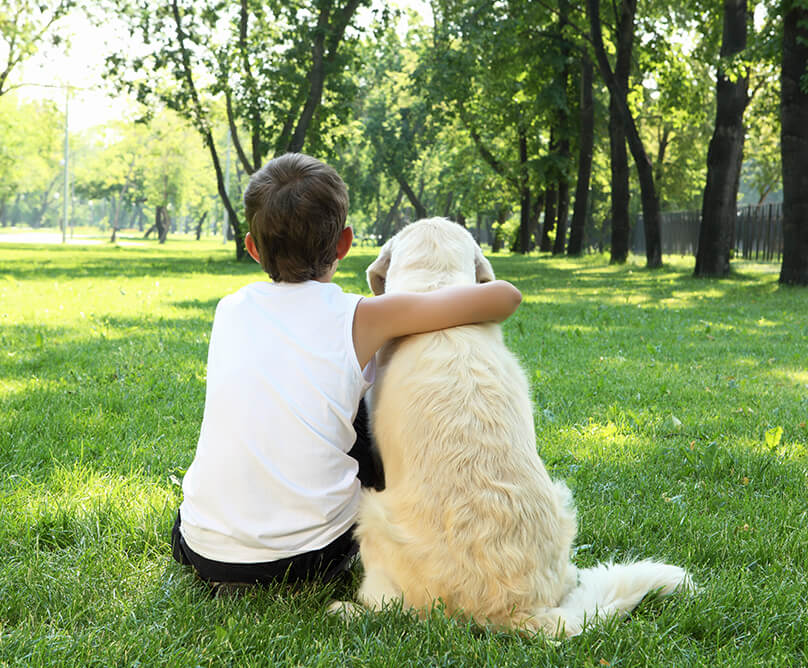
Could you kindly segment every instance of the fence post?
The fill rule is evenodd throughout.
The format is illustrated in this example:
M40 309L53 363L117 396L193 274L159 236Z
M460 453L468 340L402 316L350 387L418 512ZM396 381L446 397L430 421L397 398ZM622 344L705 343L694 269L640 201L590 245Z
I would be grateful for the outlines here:
M747 260L751 258L751 220L752 210L750 205L746 211L744 227L743 246L743 258Z
M777 211L776 224L777 252L777 261L781 263L783 250L783 216L782 203L775 206Z

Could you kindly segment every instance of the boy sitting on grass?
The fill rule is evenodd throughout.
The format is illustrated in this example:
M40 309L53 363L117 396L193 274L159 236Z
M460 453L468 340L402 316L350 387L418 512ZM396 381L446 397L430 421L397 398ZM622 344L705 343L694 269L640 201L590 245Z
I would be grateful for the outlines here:
M273 280L251 283L218 302L209 345L205 409L196 455L183 480L184 497L172 533L173 556L179 563L191 565L203 580L213 583L262 583L307 580L316 577L328 582L346 571L357 547L351 532L357 516L360 484L382 488L382 474L372 463L362 396L375 378L374 354L384 343L396 337L489 320L502 321L515 311L522 298L517 288L504 281L446 288L423 294L393 294L368 298L345 293L330 280L352 244L352 228L346 227L348 196L345 184L334 169L304 154L286 154L269 162L253 175L243 197L249 229L245 248Z

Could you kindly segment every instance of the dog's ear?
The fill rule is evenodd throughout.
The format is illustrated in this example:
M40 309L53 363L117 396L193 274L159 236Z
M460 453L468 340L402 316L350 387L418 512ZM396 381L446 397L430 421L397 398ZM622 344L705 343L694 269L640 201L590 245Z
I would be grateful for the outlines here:
M493 269L489 261L484 256L479 246L475 244L475 270L477 283L483 283L493 281L495 277Z
M390 239L383 246L377 258L368 268L366 273L369 286L374 295L379 295L385 293L385 284L387 272L390 264L392 251L392 239Z

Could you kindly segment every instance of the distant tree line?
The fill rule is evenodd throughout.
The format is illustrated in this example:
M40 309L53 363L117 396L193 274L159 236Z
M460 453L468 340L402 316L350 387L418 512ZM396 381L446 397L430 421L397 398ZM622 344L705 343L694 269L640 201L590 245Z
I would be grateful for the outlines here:
M227 184L226 147L230 145L239 185L269 157L300 149L329 161L345 176L352 196L352 222L366 237L381 241L395 231L405 217L446 215L517 252L582 253L608 222L608 245L613 263L625 262L631 245L631 222L641 215L648 268L662 264L661 211L701 209L696 275L723 276L729 272L740 184L759 201L782 188L784 248L782 282L808 284L807 91L808 0L665 3L659 0L571 3L567 0L433 0L431 24L367 0L292 0L288 2L196 0L102 0L91 8L100 21L114 13L148 49L122 50L107 59L107 77L157 114L168 108L191 122L204 143L208 167L241 257L244 228L236 189Z

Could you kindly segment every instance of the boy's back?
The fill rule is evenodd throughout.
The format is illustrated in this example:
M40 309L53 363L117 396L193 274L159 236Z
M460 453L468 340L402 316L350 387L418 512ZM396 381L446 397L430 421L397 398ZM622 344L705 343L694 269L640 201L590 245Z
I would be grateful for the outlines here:
M301 283L254 283L223 299L217 308L209 349L205 412L195 460L183 480L184 500L181 508L183 537L193 550L221 562L245 563L277 560L323 547L348 530L355 519L359 488L356 460L346 454L356 440L353 424L360 398L373 379L371 364L363 378L352 342L352 323L359 296L346 294L334 283L308 281Z
M393 294L364 300L330 283L341 259L350 251L353 235L347 220L348 193L344 183L332 168L303 154L289 154L276 158L252 175L244 196L246 217L251 231L245 238L246 249L275 282L254 283L219 302L210 343L205 413L195 458L184 479L184 500L172 531L173 557L182 564L189 564L208 582L264 582L306 579L315 575L329 579L343 573L358 548L352 534L361 483L376 487L384 478L374 465L360 399L372 380L374 354L384 343L400 336L488 320L502 320L514 311L522 297L512 285L499 281L473 286L458 286L423 294ZM360 367L367 365L368 373L364 378Z

